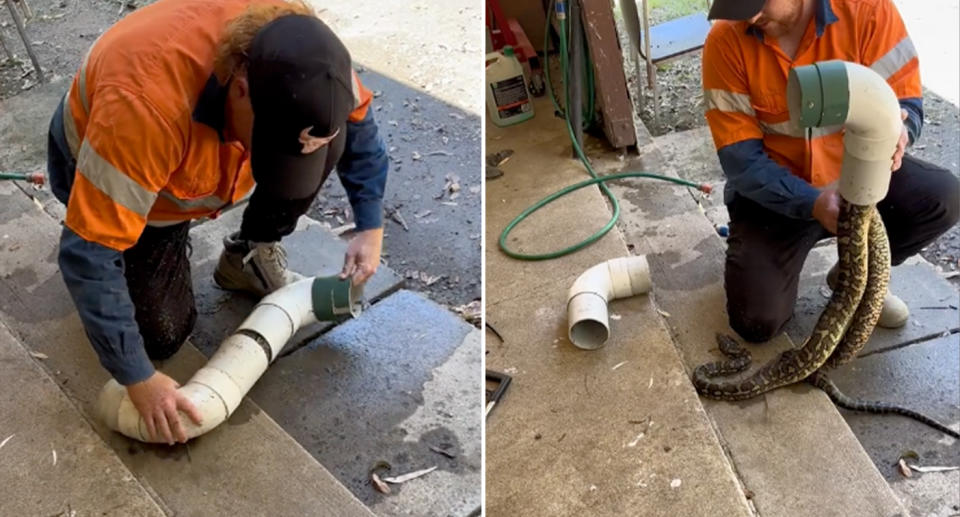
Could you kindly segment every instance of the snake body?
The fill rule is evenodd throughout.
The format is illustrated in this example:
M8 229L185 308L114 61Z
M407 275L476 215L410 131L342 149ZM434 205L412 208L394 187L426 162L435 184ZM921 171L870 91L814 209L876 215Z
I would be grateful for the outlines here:
M846 396L839 389L822 371L816 371L809 377L805 381L824 391L837 406L849 410L880 414L898 414L916 420L955 438L960 439L960 433L927 416L904 407L879 401L866 401Z
M826 362L842 339L865 291L867 280L867 259L868 227L875 209L871 206L858 206L842 200L838 220L838 246L839 262L837 286L810 336L801 348L782 352L776 359L765 365L748 378L740 381L713 381L715 377L732 373L743 364L743 355L733 355L735 363L728 364L724 361L704 364L696 368L693 375L693 382L699 392L707 397L725 400L743 400L755 397L773 389L801 381L818 369ZM734 343L723 343L721 349L733 350ZM749 366L749 355L745 363Z
M839 259L837 288L820 317L810 337L801 348L784 352L744 381L718 382L712 378L743 372L751 364L751 355L730 337L718 334L717 339L720 351L730 359L699 366L694 372L693 379L696 388L703 396L723 400L744 400L788 384L804 381L824 391L837 406L850 410L879 414L897 414L911 418L956 438L960 438L960 433L929 417L904 407L877 401L866 401L845 396L820 368L824 366L833 368L851 361L862 349L868 340L881 313L889 281L890 259L889 244L881 218L874 206L858 206L842 201L838 224L838 249Z
M825 364L830 368L835 368L852 360L858 355L867 342L881 314L889 283L890 257L890 247L883 222L878 212L874 208L868 232L868 266L866 287L862 298L843 338Z

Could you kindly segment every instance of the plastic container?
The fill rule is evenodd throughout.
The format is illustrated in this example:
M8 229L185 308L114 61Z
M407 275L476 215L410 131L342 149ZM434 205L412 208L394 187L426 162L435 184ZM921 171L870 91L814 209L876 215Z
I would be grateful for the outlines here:
M487 53L486 60L486 99L490 120L498 126L507 126L528 120L534 116L534 109L530 92L523 73L523 69L511 46L504 46L501 52Z

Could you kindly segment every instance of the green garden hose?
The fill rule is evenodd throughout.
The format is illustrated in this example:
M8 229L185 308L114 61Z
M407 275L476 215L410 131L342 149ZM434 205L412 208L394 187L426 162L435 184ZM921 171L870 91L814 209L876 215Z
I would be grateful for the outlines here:
M568 186L542 199L522 212L505 227L499 238L499 246L504 253L513 258L523 260L547 260L561 257L581 249L597 241L613 228L620 215L620 205L618 200L604 183L631 177L641 177L665 181L694 188L708 193L712 190L709 185L695 183L685 180L652 173L630 172L600 177L592 167L575 138L568 111L561 110L553 93L553 89L549 74L549 63L547 59L547 39L545 35L544 56L544 69L549 93L555 107L563 112L569 136L575 151L590 175L592 179ZM524 254L509 249L507 245L508 235L519 223L544 206L572 192L594 184L599 184L601 190L609 199L613 207L613 214L609 221L598 231L580 242L557 251L535 254ZM567 93L568 59L564 0L551 1L548 13L545 33L549 34L550 24L550 15L555 5L559 26L560 51L563 89ZM594 97L592 80L588 80L588 93L590 100Z

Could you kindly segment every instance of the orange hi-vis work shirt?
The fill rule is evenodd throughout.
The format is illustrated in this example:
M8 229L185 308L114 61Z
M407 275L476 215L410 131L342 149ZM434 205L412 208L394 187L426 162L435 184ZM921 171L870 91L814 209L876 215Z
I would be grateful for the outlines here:
M899 99L921 98L922 94L917 53L898 12L890 0L818 0L816 16L811 18L793 59L784 53L774 39L767 38L746 22L717 21L708 35L702 57L702 75L707 119L717 150L749 139L762 139L764 149L772 160L815 187L828 186L839 178L843 153L842 125L806 130L791 122L786 97L787 76L791 68L828 60L841 60L858 63L871 68L885 78Z
M217 44L228 22L254 3L247 0L165 0L136 10L105 32L93 45L83 61L64 102L63 119L66 140L77 167L67 207L66 225L81 238L122 252L135 244L146 225L163 226L212 215L247 196L255 185L250 169L249 152L238 142L224 142L216 129L193 118L194 109L212 74ZM350 122L362 121L373 96L353 74L355 103ZM258 3L283 4L278 0L258 0Z

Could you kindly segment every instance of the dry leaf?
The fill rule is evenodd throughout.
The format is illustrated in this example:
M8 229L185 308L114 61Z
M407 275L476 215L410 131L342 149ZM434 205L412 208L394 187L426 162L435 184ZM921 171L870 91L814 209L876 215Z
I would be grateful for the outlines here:
M466 304L450 308L455 312L461 316L465 320L471 323L479 323L481 319L482 309L481 304L481 300L474 300Z
M437 466L433 466L433 467L426 469L416 471L394 477L389 477L383 478L383 482L384 481L388 483L399 484L425 475L435 470L436 470Z
M376 490L384 494L390 494L391 490L389 486L381 480L381 479L376 473L372 473L370 477L371 482Z
M431 445L430 444L429 449L432 451L442 455L448 458L452 459L456 458L456 455L452 453L438 447Z
M910 469L919 472L923 473L934 472L943 472L947 471L960 470L960 466L918 466L913 464L909 464Z
M44 360L49 358L49 356L45 354L40 352L30 351L30 355L35 358L42 360Z
M903 458L898 460L898 467L901 474L905 477L913 477L910 469L907 465Z

